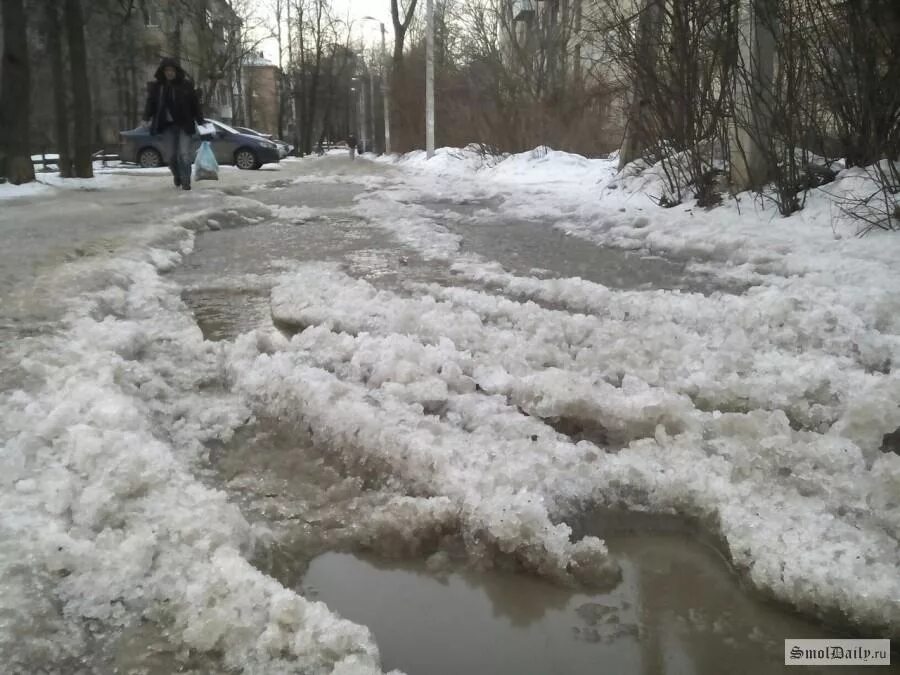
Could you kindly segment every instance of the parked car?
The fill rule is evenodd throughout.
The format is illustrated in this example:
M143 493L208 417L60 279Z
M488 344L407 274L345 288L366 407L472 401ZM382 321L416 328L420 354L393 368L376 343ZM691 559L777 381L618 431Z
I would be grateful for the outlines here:
M294 147L285 141L274 138L272 134L268 134L245 127L233 127L238 131L245 134L253 135L264 138L274 143L278 146L281 158L287 157L294 148Z
M216 120L206 120L216 128L216 134L210 141L216 158L220 165L233 165L245 170L258 169L265 163L278 163L281 157L278 146L273 142L259 136L241 133L236 129ZM134 163L144 167L157 167L169 165L168 149L162 141L162 136L152 136L147 128L139 128L120 132L120 161ZM200 139L195 140L195 149L199 147Z

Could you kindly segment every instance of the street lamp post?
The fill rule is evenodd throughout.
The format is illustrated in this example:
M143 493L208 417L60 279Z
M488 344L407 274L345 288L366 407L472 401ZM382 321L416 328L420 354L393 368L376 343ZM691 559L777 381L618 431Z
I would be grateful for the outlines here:
M434 155L435 138L434 81L434 43L433 0L427 0L426 9L426 157L430 160Z
M390 133L390 91L388 79L388 71L386 47L386 31L385 24L374 17L368 16L364 16L363 20L375 21L379 24L381 33L381 86L384 110L384 154L391 154Z

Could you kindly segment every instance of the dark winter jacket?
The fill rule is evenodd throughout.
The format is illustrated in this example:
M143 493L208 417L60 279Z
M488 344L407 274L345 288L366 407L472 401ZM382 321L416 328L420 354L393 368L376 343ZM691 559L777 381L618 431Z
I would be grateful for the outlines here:
M352 134L350 134L347 140L347 143L348 147L352 148L356 148L358 144L357 138Z
M148 83L148 92L143 119L151 122L150 129L152 134L160 133L173 124L191 135L195 133L195 124L203 122L199 98L193 83L175 59L163 58L155 74L155 80ZM176 78L170 82L165 78L164 69L170 65L176 69Z

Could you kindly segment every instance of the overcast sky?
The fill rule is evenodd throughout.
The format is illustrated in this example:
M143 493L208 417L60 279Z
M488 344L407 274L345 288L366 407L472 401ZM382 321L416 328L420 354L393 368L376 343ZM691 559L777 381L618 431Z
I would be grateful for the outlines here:
M336 15L342 18L349 18L353 23L353 37L355 41L364 40L367 48L380 45L380 28L376 22L361 20L365 16L371 16L383 22L387 31L386 39L388 52L390 52L393 36L390 12L390 0L332 0ZM274 63L278 63L277 44L275 39L264 41L262 49L267 58ZM256 0L260 13L266 14L273 3L269 0ZM401 0L401 8L405 5ZM270 20L275 20L270 15Z

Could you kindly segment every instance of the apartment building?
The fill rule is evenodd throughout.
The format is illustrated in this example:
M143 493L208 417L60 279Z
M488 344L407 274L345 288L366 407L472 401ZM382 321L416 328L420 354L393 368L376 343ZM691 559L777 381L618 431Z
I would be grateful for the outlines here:
M279 112L281 72L277 65L270 62L260 53L251 53L242 60L242 83L241 92L237 104L241 111L244 125L253 129L274 135L278 133L278 116Z

